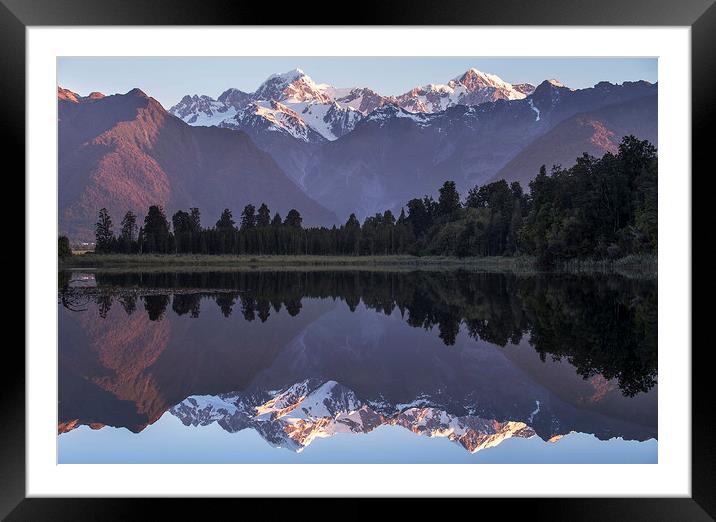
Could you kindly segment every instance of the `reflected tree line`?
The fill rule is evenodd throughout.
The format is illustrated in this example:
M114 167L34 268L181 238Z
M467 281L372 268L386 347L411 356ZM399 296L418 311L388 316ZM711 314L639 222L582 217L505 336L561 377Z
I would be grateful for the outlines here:
M276 272L159 273L96 273L97 288L90 293L79 291L65 283L60 290L60 300L65 307L85 311L88 300L95 300L100 317L106 317L116 302L128 315L143 309L151 321L163 320L170 307L177 316L200 317L204 299L213 300L225 317L238 313L247 321L267 321L271 315L284 309L291 317L300 314L302 298L329 298L344 301L352 312L362 303L368 309L388 315L397 309L409 326L435 330L445 345L454 345L462 328L470 337L501 346L520 343L525 336L542 358L566 359L584 379L598 374L617 380L623 393L629 396L649 390L657 379L657 290L655 281L630 279L611 275L583 275L534 276L456 271L442 272L284 271ZM78 295L86 304L77 303Z

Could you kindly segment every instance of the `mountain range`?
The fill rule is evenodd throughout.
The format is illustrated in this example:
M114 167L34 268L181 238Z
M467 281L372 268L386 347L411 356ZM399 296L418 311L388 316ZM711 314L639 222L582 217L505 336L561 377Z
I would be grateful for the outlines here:
M472 69L444 83L419 86L397 96L384 96L367 87L338 88L316 82L299 69L271 76L252 93L230 87L216 98L205 95L186 95L168 111L137 88L123 95L105 96L96 92L85 97L58 87L60 204L60 230L73 236L88 237L98 209L105 205L117 221L128 208L142 216L149 204L163 204L169 213L196 205L211 224L224 207L239 212L245 204L266 202L273 211L300 210L307 225L343 223L351 212L362 218L387 209L398 212L410 198L433 194L446 179L454 180L463 195L470 187L499 179L521 182L525 189L542 164L570 166L582 152L597 156L615 151L623 135L632 134L657 144L657 84L641 81L618 84L602 82L585 89L572 89L551 78L537 85L508 83L497 76Z
M260 394L229 393L216 396L191 396L168 411L188 426L204 426L215 423L231 434L246 429L253 429L272 446L300 452L318 438L325 438L341 433L357 434L368 433L383 425L401 426L416 434L431 437L445 437L461 446L471 453L496 446L510 437L528 438L536 435L535 431L523 422L508 421L502 422L470 415L457 416L422 404L429 404L429 400L419 400L414 404L400 404L372 403L363 401L351 390L337 382L306 379L283 390ZM558 435L548 440L555 442L562 437Z

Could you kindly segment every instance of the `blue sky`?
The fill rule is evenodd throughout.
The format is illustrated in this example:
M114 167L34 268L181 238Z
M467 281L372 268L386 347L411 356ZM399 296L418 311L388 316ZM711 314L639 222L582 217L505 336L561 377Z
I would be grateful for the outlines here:
M339 87L369 87L384 95L398 95L416 86L431 83L443 83L473 67L488 73L496 74L512 84L526 82L537 84L546 79L555 78L572 88L589 87L600 81L621 82L638 80L657 81L657 58L493 58L471 57L63 57L58 59L58 84L82 95L97 91L107 94L122 93L138 87L161 102L167 108L176 103L186 94L204 94L215 97L228 88L233 87L250 92L256 89L270 74L283 72L299 67L318 83L327 83Z

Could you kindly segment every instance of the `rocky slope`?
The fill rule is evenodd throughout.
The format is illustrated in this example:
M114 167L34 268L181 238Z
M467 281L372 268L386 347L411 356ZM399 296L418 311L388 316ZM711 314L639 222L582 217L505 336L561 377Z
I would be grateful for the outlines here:
M170 217L174 211L195 206L200 208L206 224L212 225L224 208L232 208L237 214L245 204L266 202L272 210L285 214L291 208L298 208L307 224L326 224L335 222L335 216L306 195L282 171L270 155L257 147L245 133L212 127L191 126L169 113L155 100L137 88L123 95L103 96L96 94L84 98L63 89L58 89L59 162L59 230L75 239L91 239L98 209L106 207L117 224L128 209L142 217L150 205L162 205Z

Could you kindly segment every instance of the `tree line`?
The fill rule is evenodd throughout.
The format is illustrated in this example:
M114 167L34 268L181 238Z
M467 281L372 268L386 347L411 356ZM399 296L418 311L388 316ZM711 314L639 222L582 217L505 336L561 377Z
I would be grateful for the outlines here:
M121 220L118 235L114 233L112 220L106 208L101 209L95 226L96 253L173 253L253 255L444 255L457 257L531 255L547 264L580 258L613 259L632 254L657 253L657 152L652 144L627 135L621 142L617 154L607 153L599 159L584 153L568 170L556 165L548 172L544 165L525 193L518 182L508 183L503 180L471 188L463 199L458 192L454 181L447 181L440 187L437 201L428 195L408 201L397 217L389 210L366 218L362 224L353 213L341 227L303 227L300 212L292 208L283 220L279 213L272 214L265 202L257 208L252 204L245 205L237 223L230 209L225 209L213 227L203 227L199 208L179 210L169 220L161 206L151 205L141 225L133 212L128 211Z

